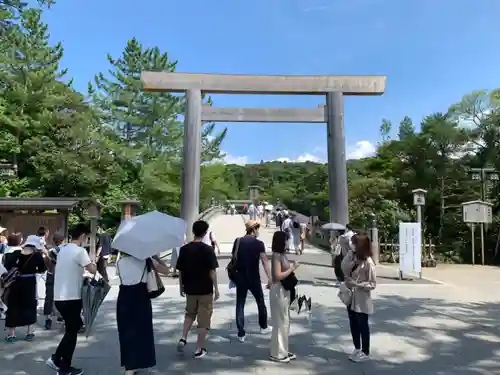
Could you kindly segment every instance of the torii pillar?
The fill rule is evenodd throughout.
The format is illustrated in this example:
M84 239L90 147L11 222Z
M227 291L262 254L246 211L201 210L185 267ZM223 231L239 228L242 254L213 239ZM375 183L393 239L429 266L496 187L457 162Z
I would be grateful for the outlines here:
M178 73L144 71L141 77L145 91L158 92L186 92L186 106L184 136L184 161L182 179L181 217L186 220L189 229L199 213L199 195L202 122L284 122L309 123L322 122L327 124L327 134L330 220L344 225L349 223L346 161L344 127L344 95L364 96L383 95L385 88L386 76L268 76ZM203 106L201 92L223 94L273 94L322 95L326 96L326 105L319 108L222 108Z

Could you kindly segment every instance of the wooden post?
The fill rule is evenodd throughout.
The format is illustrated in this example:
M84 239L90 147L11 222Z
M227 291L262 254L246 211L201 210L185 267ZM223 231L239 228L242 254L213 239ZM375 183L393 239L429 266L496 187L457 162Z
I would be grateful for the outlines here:
M100 206L98 202L94 201L89 204L88 210L88 214L90 221L91 232L90 237L90 252L89 250L90 259L95 263L97 256L96 252L97 238L97 229L98 221L100 217Z

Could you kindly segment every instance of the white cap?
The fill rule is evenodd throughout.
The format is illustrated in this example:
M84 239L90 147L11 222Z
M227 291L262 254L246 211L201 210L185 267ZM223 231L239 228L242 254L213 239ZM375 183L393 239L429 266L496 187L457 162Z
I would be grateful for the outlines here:
M0 226L0 234L5 231L7 230L7 228Z
M31 246L34 247L39 250L43 248L41 239L39 236L33 235L29 235L26 239L24 243L22 245L23 247L27 246Z

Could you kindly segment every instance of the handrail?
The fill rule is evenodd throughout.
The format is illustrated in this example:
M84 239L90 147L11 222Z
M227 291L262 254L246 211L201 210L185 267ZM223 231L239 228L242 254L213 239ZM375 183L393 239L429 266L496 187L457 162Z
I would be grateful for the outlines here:
M203 220L207 221L209 220L218 214L222 212L222 207L220 206L211 206L205 210L198 215L198 220ZM160 259L163 259L172 254L172 249L170 249L160 255Z

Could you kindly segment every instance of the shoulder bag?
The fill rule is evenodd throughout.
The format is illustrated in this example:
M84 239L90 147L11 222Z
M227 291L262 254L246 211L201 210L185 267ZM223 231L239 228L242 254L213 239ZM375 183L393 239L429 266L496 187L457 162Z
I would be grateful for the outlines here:
M146 272L146 281L148 293L148 296L151 300L158 297L165 292L165 288L158 272L155 267L151 258L146 259L146 264L143 275L143 277Z
M285 290L289 291L294 290L298 283L298 280L294 272L292 272L284 279L283 279L280 281L282 285Z
M353 295L353 291L346 286L344 282L340 284L338 294L339 299L349 308L352 303ZM358 266L357 262L353 267L350 273L350 276Z
M228 277L235 285L238 278L237 262L240 243L241 237L240 237L236 239L235 248L234 254L232 256L230 261L226 267Z

